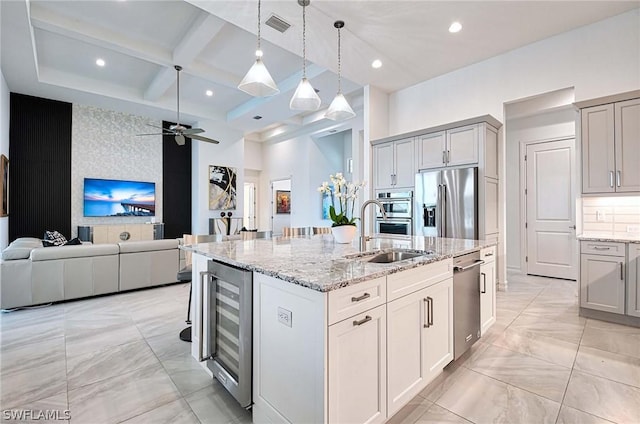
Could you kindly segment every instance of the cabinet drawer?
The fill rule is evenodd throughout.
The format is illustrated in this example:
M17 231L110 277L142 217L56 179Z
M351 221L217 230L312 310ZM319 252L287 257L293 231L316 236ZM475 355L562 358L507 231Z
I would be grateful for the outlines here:
M492 246L481 249L480 256L481 259L485 261L485 263L487 263L495 261L496 254L497 248L496 250L496 246Z
M332 291L328 292L328 315L329 325L333 324L383 304L386 302L386 277L379 278Z
M391 301L451 277L453 273L452 259L445 260L414 268L404 271L388 275L387 278L387 300Z
M613 242L584 241L583 241L581 243L581 253L597 254L601 255L618 256L625 256L625 243Z

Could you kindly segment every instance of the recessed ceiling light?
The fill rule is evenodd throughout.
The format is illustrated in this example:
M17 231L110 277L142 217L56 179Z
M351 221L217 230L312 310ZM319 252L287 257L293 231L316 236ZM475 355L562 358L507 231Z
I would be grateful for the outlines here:
M207 90L206 93L207 96L213 96L213 94L214 94L212 90Z
M371 65L373 67L371 68L377 69L381 68L382 64L381 60L377 59L373 61Z
M462 28L462 26L460 23L460 22L455 21L450 25L449 30L450 33L455 33L459 32Z
M105 65L105 61L103 59L99 58L96 61L96 65L102 67L106 66Z
M258 115L257 115L253 117L254 120L258 120L262 119L262 116Z

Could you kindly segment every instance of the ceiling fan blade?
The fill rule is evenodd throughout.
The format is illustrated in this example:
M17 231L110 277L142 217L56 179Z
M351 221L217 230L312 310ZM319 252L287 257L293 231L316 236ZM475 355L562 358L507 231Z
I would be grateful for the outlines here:
M181 146L185 144L185 139L184 135L180 134L178 134L175 136L175 140L177 144Z
M174 133L147 133L145 134L136 134L136 136L145 136L162 135L174 135Z
M194 128L188 129L189 128L182 130L182 134L188 135L191 134L198 134L204 132L204 130L200 128Z
M216 140L201 136L197 135L188 135L189 138L197 140L211 143L215 144L219 144L220 142Z
M165 130L163 129L166 129L161 126L156 125L148 123L146 123L146 125L152 127L161 129Z

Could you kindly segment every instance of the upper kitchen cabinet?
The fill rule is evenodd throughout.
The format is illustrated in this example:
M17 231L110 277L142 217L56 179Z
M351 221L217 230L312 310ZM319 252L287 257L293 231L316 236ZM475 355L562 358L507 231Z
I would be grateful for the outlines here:
M599 194L608 193L640 192L640 133L640 98L581 108L582 174L582 193L587 194L595 193Z
M484 170L485 177L498 179L497 142L497 131L485 123L478 123L426 134L416 137L416 155L417 161L416 166L418 171L454 166L472 165L480 165Z
M414 162L414 138L410 138L378 144L373 146L373 161L374 189L410 188L414 186L415 171L413 166Z

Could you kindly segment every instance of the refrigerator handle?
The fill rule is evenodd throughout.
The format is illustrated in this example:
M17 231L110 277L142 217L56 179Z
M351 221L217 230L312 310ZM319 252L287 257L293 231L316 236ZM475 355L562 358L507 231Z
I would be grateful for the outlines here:
M436 232L438 237L442 237L442 208L441 189L442 185L438 184L437 190L436 209Z
M442 183L441 190L442 188L441 201L441 221L442 233L441 237L447 237L446 224L447 201L446 194L446 185Z

